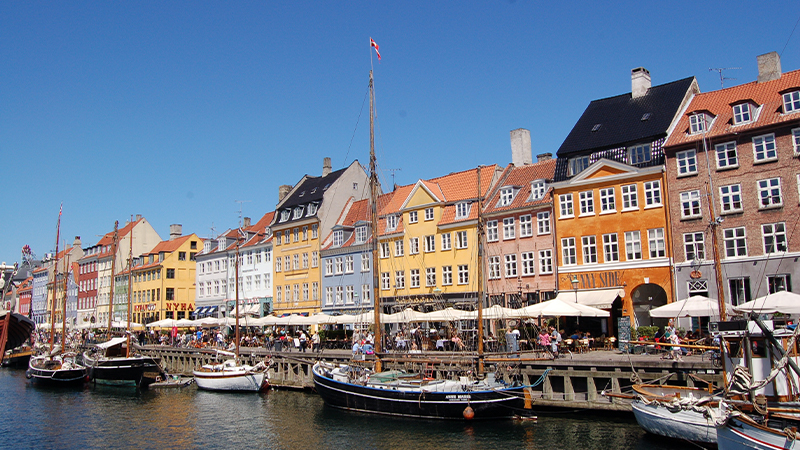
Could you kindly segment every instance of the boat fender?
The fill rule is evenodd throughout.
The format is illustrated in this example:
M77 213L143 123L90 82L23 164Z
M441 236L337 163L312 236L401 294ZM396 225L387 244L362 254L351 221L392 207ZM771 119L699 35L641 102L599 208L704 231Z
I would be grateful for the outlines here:
M27 379L31 379L33 377L31 373L29 372L31 371L26 371L25 375Z
M463 417L468 420L472 420L473 419L475 415L474 410L470 407L472 406L468 406L464 409L463 413Z
M155 382L158 383L162 381L162 378L159 374L157 377L156 375Z

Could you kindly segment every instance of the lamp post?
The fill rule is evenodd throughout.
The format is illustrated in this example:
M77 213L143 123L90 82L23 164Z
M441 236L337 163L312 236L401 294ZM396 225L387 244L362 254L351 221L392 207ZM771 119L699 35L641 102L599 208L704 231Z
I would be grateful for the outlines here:
M575 292L575 302L577 305L578 301L578 288L579 280L577 276L578 275L573 275L571 281L573 288ZM577 316L576 320L579 325L579 317L581 316Z

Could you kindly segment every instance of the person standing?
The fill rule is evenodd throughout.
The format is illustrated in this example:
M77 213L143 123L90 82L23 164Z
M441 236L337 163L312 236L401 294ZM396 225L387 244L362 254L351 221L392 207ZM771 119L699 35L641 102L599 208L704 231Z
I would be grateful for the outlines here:
M313 352L317 352L319 351L321 338L320 337L319 331L315 331L312 336L312 350Z
M561 335L558 330L553 327L550 327L551 332L550 335L551 346L551 350L553 354L553 359L558 358L559 354L559 347L561 340Z
M308 337L305 332L301 330L300 333L299 337L300 345L300 351L305 352L307 347Z

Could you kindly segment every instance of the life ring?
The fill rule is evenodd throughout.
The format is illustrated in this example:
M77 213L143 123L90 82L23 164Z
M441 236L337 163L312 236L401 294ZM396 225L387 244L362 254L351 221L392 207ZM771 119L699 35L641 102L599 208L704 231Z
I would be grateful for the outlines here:
M161 376L159 375L158 374L155 378L155 382L158 383L163 381Z

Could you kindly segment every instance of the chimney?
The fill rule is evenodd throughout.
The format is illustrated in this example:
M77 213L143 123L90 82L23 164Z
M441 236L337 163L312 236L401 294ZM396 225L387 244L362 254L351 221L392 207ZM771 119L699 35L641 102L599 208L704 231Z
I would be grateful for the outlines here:
M510 131L512 155L512 163L517 167L528 164L532 164L532 155L530 131L523 128Z
M651 79L649 71L643 67L639 67L631 70L632 98L635 99L645 95L651 86Z
M243 227L248 228L251 226L251 218L249 217L244 217L243 222Z
M279 186L279 202L283 200L289 193L291 191L292 187L291 185L283 185Z
M552 153L551 153L547 153L538 154L537 157L537 162L541 162L546 161L552 159Z
M80 236L75 236L74 242L73 243L73 247L76 248L81 248L81 241Z
M330 174L332 166L331 165L331 158L326 156L323 160L323 165L322 176L324 177Z
M171 225L170 226L170 240L173 240L182 236L182 225L180 224L173 224Z
M757 56L758 74L757 82L760 83L780 79L781 77L781 68L780 57L777 52L772 52Z
M138 221L142 219L142 215L140 214L136 214L135 222L136 221Z

